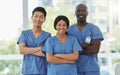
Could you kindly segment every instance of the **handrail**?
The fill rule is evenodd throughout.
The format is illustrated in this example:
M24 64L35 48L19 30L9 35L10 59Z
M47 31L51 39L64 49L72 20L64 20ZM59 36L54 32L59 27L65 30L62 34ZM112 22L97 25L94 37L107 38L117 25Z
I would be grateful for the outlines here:
M0 55L0 60L20 60L24 57L23 56L22 54L10 54L8 55ZM120 57L120 53L98 53L98 57L101 58L119 58Z

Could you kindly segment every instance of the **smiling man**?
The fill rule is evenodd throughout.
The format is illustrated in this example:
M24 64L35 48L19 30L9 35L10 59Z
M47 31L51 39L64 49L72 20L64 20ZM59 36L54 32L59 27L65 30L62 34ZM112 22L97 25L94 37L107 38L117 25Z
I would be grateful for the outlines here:
M70 35L76 36L78 41L79 41L79 44L83 49L82 53L81 51L77 62L77 69L78 75L100 75L100 69L98 63L98 59L97 54L98 54L101 43L102 40L104 39L102 33L99 28L95 25L91 23L89 23L86 21L88 14L87 6L84 4L79 4L76 6L75 13L77 19L77 23L74 24L68 28L67 33Z

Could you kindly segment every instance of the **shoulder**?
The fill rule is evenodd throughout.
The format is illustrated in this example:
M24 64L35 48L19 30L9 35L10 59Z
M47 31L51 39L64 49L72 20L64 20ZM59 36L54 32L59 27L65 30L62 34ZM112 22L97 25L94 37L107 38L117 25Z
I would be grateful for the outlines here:
M76 29L76 25L78 24L74 24L70 26L67 30L67 32L70 32Z
M68 38L73 39L71 40L75 40L77 38L75 36L69 35L68 34Z
M102 32L98 26L93 24L89 24L91 25L90 31L91 30L93 38L93 39L98 38L101 40L105 39L103 37L103 36Z
M51 33L46 31L43 31L43 33L49 36L51 36Z
M55 37L55 36L51 37L48 37L47 41L53 41Z
M89 27L92 28L98 28L98 29L100 28L96 25L92 23L88 23Z
M75 38L75 36L70 35L66 35L70 38Z
M98 26L94 24L90 23L89 24L88 26L91 32L96 34L100 33L101 35L102 32Z
M54 45L53 44L55 41L55 37L48 37L46 41L47 45L48 44Z
M69 26L71 27L68 28L73 28L78 24L76 23Z
M68 35L68 39L71 44L77 42L78 41L76 37L71 35Z
M51 33L47 31L42 31L47 34L51 34Z
M31 32L31 29L27 29L29 30L22 30L22 33L20 34L27 34Z

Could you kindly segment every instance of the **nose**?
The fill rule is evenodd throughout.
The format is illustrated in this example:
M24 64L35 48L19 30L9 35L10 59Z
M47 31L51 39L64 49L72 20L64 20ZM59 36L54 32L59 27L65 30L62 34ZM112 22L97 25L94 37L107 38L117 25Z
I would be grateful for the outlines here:
M80 10L79 13L82 14L85 12L82 10Z
M81 11L78 13L82 14L84 12Z
M64 27L65 26L60 26L60 29L63 29Z
M37 17L37 20L40 20L40 17Z

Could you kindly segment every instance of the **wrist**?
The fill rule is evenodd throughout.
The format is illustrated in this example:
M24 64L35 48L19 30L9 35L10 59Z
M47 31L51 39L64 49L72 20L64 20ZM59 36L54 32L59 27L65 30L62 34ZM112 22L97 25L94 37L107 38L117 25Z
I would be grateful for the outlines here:
M40 47L36 47L36 51L40 51Z
M38 50L41 51L42 51L42 47L38 47Z
M83 51L80 51L79 54L82 55L83 53Z

